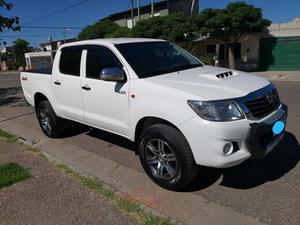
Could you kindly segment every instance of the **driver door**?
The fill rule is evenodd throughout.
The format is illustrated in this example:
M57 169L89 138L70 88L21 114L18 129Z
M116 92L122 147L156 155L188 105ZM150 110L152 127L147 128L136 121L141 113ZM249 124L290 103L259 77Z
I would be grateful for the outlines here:
M123 136L128 136L129 126L129 101L128 96L129 90L128 81L121 83L117 82L100 80L100 73L103 68L116 67L124 68L115 54L109 48L102 46L90 46L84 51L83 56L85 59L85 69L82 84L82 93L84 113L84 118L87 124L105 130L112 131Z

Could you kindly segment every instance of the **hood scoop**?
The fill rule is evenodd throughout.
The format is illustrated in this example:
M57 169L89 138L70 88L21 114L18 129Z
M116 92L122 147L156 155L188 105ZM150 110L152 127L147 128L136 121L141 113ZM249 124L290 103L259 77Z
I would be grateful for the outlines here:
M220 80L231 78L231 77L239 75L237 72L229 71L228 72L224 72L216 75L216 77Z

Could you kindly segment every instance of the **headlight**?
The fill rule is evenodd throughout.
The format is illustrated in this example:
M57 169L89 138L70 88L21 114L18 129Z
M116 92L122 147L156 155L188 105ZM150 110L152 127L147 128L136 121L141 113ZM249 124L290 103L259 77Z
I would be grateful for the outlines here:
M206 120L215 121L231 121L243 119L244 117L240 110L234 102L229 100L230 101L206 101L188 100L188 103L191 108L202 118Z

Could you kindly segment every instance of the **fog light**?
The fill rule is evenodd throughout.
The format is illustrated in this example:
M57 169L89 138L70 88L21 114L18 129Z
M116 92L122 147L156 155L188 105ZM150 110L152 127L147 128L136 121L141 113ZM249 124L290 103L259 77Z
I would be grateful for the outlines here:
M223 148L223 154L227 156L232 154L234 151L234 147L232 143L226 143Z

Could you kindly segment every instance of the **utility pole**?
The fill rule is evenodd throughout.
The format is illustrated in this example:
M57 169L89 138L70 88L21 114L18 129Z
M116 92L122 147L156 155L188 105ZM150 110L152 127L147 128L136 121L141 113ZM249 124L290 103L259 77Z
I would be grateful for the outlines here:
M133 4L133 0L130 0L131 10L131 17L132 27L134 27L134 15L133 6L134 8Z
M137 7L138 17L138 21L140 21L140 0L137 0Z
M0 62L1 66L0 64L0 70L2 70L2 58L1 57L2 51L1 47L2 39L0 39Z
M153 18L154 14L154 0L151 0L151 15Z
M193 14L194 8L195 0L192 0L191 11L190 16L194 15Z
M64 45L66 42L66 35L67 31L71 31L69 30L71 29L68 28L64 29L64 33L63 31L64 37Z

